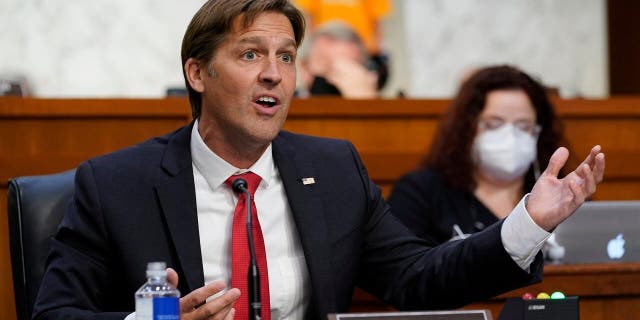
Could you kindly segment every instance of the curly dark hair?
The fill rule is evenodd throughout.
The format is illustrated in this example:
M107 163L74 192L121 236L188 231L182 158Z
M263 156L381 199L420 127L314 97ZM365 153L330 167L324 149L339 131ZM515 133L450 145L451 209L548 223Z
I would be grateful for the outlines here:
M422 165L440 173L446 183L455 188L472 191L475 187L475 182L473 177L474 163L472 157L472 146L476 135L479 116L485 106L486 99L489 93L495 90L521 89L526 93L535 109L538 124L541 128L537 144L537 161L544 170L552 153L561 145L567 145L563 135L564 127L554 111L554 107L548 98L544 87L524 72L512 66L503 65L483 68L471 75L462 85L460 90L443 116L430 150ZM524 192L530 191L535 182L533 165L525 175Z

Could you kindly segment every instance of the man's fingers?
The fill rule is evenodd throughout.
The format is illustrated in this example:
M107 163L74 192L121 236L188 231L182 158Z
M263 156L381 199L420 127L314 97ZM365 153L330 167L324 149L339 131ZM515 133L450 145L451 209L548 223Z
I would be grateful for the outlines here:
M196 310L191 316L191 318L196 319L202 319L213 320L220 319L220 320L224 319L228 319L229 314L233 308L232 305L227 305L217 309L209 308L204 306Z
M170 268L168 268L166 269L167 275L167 279L171 285L172 285L177 288L178 286L179 278L177 273L174 269Z
M598 153L596 156L595 161L595 165L593 170L596 181L598 183L602 182L605 168L605 157L604 153Z
M591 168L587 166L583 166L583 171L585 183L585 188L587 197L590 197L596 190L596 184L597 186L596 177L594 176L594 172L591 169Z
M233 320L235 316L235 308L231 308L229 312L228 311L226 318L225 316L225 320Z
M585 193L587 197L594 193L596 189L596 178L593 171L591 169L588 164L581 164L575 171L576 175L582 179L584 187L583 188Z
M603 179L605 164L605 156L600 145L595 145L591 150L589 154L581 164L582 165L587 164L590 168L593 174L596 184L600 183Z
M197 309L194 314L196 319L201 319L208 318L213 316L217 319L221 319L226 318L231 311L236 301L240 295L240 290L236 288L232 288L219 297L216 298L208 302Z
M563 147L559 147L553 154L550 159L547 167L543 173L543 175L551 175L557 177L561 169L565 164L568 158L569 154L568 150Z
M180 304L181 312L188 312L201 305L206 301L206 299L222 290L226 287L225 283L222 281L214 281L210 283L193 291L180 299Z
M595 159L598 154L599 154L601 150L601 146L599 145L593 146L589 153L586 157L581 163L581 165L583 164L587 164L591 167L593 167L595 163Z
M573 179L572 179L568 181L570 190L573 194L573 202L576 206L576 208L582 204L585 201L586 197L584 190L584 181L574 176Z

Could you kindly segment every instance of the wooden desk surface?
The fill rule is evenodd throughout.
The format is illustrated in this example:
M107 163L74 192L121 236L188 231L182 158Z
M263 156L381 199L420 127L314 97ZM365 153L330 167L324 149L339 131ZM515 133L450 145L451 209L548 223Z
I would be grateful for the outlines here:
M540 292L547 292L560 291L569 296L578 296L580 300L580 320L611 320L634 319L640 318L640 263L612 263L608 264L558 265L545 266L543 283L508 292L489 301L474 303L461 309L490 309L495 319L497 319L507 298L520 297L527 292L535 295ZM365 292L357 289L354 295L354 301L351 311L355 312L368 311L390 311L394 309Z
M9 256L6 198L7 180L12 177L59 172L73 167L91 157L118 149L173 130L191 120L188 100L180 98L157 99L32 99L0 97L0 297L0 319L15 319L15 313ZM428 148L440 118L449 100L347 100L331 98L316 98L307 100L294 100L284 129L296 132L351 140L360 153L372 179L382 187L384 194L388 193L394 181L402 174L416 167ZM566 134L574 155L569 165L576 165L594 144L602 144L607 157L605 180L599 187L594 199L640 199L640 97L616 97L603 100L554 100L558 113L565 123ZM591 266L574 269L549 267L545 288L553 287L557 284L581 286L591 283L590 291L575 291L585 294L581 305L592 313L621 305L628 301L637 301L637 292L627 293L625 285L637 282L637 266L622 272ZM582 276L565 275L555 282L553 272L577 273Z
M513 297L521 297L526 291L535 294L541 292L546 292L550 294L554 291L560 291L570 296L578 296L580 300L580 320L616 320L640 318L640 263L609 263L607 264L597 264L545 266L543 283L538 284L504 294L489 302L474 304L466 308L490 308L494 315L498 315L506 298Z

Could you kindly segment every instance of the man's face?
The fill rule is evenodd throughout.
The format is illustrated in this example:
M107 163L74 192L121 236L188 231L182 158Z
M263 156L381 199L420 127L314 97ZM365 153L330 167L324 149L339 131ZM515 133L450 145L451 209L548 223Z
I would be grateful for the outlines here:
M213 134L218 140L232 148L243 148L264 147L276 136L284 123L295 87L295 70L296 44L293 29L290 22L283 14L275 12L265 12L257 16L252 25L246 28L242 27L241 18L235 18L233 29L216 51L209 66L204 68L211 72L204 72L201 85L203 104L200 123L205 126L206 135Z

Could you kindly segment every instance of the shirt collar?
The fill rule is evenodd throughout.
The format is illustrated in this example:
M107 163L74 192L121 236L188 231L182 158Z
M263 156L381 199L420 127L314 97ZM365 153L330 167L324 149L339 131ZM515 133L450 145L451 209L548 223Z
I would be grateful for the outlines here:
M237 168L227 162L212 151L204 142L198 131L198 121L196 118L191 134L191 142L190 146L191 150L193 164L203 176L212 189L216 189L222 185L232 175L250 171L261 177L261 185L268 186L275 172L275 166L272 151L272 144L270 144L258 160L249 169L243 169Z

